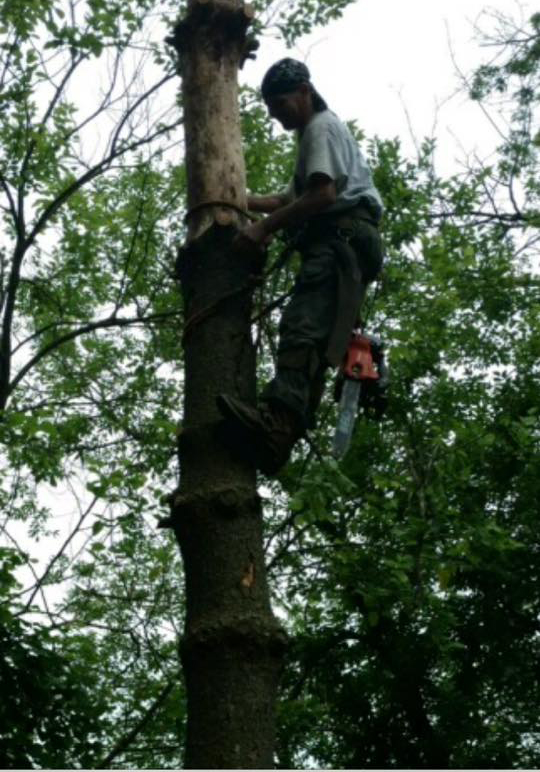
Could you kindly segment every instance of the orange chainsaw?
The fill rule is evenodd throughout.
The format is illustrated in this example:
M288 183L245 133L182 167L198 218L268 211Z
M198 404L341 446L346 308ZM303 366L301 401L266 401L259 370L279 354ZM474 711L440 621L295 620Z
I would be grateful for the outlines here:
M337 375L334 392L334 398L339 404L336 428L333 439L332 454L337 459L342 458L349 448L358 411L363 410L366 415L379 419L386 409L388 398L389 373L384 354L384 346L378 337L364 334L356 328L352 333L348 348Z

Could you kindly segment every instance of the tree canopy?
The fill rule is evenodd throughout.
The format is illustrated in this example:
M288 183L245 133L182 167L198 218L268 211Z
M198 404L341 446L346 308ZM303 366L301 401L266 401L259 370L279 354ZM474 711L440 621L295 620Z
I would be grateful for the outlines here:
M536 767L540 761L536 715L539 696L539 550L537 520L540 495L538 201L539 19L537 13L523 29L501 18L491 40L498 56L466 79L470 94L493 116L506 113L497 160L441 179L435 169L436 142L426 138L417 157L405 157L398 139L367 138L355 127L387 207L383 224L387 258L383 277L367 300L366 324L388 344L392 381L389 411L381 423L359 418L351 449L340 465L328 458L336 410L329 385L318 428L277 481L261 484L266 524L265 543L274 599L292 640L280 703L277 763L279 767ZM1 718L0 755L4 767L180 767L185 727L184 693L178 670L177 639L184 613L182 568L171 536L156 528L178 472L175 443L182 393L182 303L173 278L176 250L184 237L185 175L178 147L182 118L174 66L163 40L179 9L174 3L38 0L22 3L0 3L0 185L2 216L0 263L0 408L2 536L0 555ZM282 187L292 169L294 143L271 127L257 93L246 88L240 96L249 188L258 193ZM273 245L254 320L261 387L271 375L279 312L292 285L296 257L277 272L279 244ZM350 0L284 3L256 0L259 33L272 27L288 43L341 14Z

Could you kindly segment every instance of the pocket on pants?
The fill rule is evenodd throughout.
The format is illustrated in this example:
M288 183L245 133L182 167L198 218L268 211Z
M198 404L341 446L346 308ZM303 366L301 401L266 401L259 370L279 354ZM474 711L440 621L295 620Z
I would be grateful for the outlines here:
M325 285L335 280L336 274L336 258L332 250L328 248L318 247L313 247L304 255L300 271L296 280L296 288L300 290L303 288L307 289L321 285Z

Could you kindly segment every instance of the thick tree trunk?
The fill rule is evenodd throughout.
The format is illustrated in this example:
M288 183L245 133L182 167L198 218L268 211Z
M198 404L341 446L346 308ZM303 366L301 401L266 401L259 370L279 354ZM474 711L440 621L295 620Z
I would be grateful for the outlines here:
M183 425L179 440L181 484L172 501L172 523L182 552L186 577L187 617L181 652L188 698L188 720L185 764L186 768L267 768L273 766L274 708L285 637L271 610L262 547L262 516L253 468L233 459L219 438L220 421L214 398L221 391L255 401L255 349L251 341L250 319L256 261L231 252L231 242L238 228L244 224L245 176L237 96L237 73L244 54L250 11L237 0L192 0L185 17L176 27L174 43L179 52L182 77L188 187L188 242L180 251L178 266L185 306L185 396Z

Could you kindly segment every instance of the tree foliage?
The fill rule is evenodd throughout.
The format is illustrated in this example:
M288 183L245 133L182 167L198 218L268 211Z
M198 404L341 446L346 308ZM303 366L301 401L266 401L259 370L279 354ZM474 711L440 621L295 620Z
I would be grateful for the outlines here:
M535 114L538 98L538 19L534 15L526 28L500 27L496 60L479 70L469 84L484 110L504 109L511 120L496 161L443 180L435 171L436 144L426 140L417 159L404 158L399 141L359 138L368 154L387 207L383 231L388 255L383 279L368 298L367 324L389 344L393 388L388 416L378 424L360 418L351 451L339 466L327 455L336 411L328 390L317 432L304 443L277 482L264 481L267 551L275 603L284 614L293 641L281 699L278 762L281 767L535 767L540 761L535 709L539 697L537 500L540 475L538 371L540 286L535 259L538 236L538 165ZM175 435L182 395L181 303L173 281L175 251L183 236L185 180L176 143L181 117L159 13L171 24L178 7L135 0L122 2L37 0L0 4L0 187L2 195L0 361L3 545L0 554L0 635L2 639L0 755L5 767L179 767L184 733L184 697L177 658L177 638L183 619L182 573L173 539L155 528L176 475ZM294 144L274 131L255 92L244 90L241 103L249 188L256 193L283 187L292 167ZM279 311L291 289L297 257L278 270L280 243L271 251L254 318L261 386L271 375ZM260 2L256 4L262 27L290 41L340 14L348 2ZM81 100L81 82L101 85Z
M288 674L280 761L284 767L304 766L314 757L323 767L489 767L536 766L540 749L534 731L534 706L538 699L538 546L535 526L538 495L538 397L536 393L539 283L516 257L519 241L497 222L480 225L463 213L437 218L438 200L463 202L463 179L436 181L425 157L415 169L401 160L396 142L375 144L379 184L385 195L385 158L391 159L393 189L398 168L405 193L411 189L410 205L387 211L388 261L372 324L383 333L390 346L392 394L388 415L380 425L361 422L352 448L339 471L328 461L304 474L301 460L288 472L287 489L294 493L286 530L277 523L274 549L279 550L280 598L295 623L297 657ZM470 208L478 208L473 181L467 182ZM326 452L329 431L325 426L319 440Z
M21 619L17 613L21 610L6 603L17 582L12 573L22 561L14 550L3 548L1 552L2 570L0 577L0 595L2 602L0 617L0 636L2 655L0 675L4 697L0 711L0 759L3 768L53 767L89 764L101 750L104 730L100 721L105 708L103 695L98 688L95 670L88 667L88 658L77 644L76 637L71 635L59 637L43 626Z

